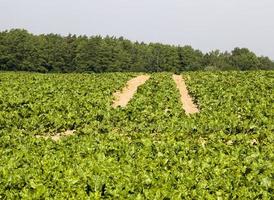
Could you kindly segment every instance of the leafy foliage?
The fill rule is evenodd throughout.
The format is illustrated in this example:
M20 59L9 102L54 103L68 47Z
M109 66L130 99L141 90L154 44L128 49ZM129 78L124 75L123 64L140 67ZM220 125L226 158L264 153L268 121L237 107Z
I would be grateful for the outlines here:
M126 108L112 109L113 92L123 87L125 82L138 74L128 73L86 74L62 74L0 73L0 199L202 199L270 199L273 192L274 147L273 142L273 100L274 72L255 72L193 72L183 73L190 91L201 110L199 114L189 117L184 114L179 98L179 93L169 73L156 73L142 86ZM34 137L39 134L48 134L76 128L76 135L67 137L57 142Z
M223 53L217 50L204 54L200 51L194 49L190 46L178 46L166 45L158 43L150 43L148 44L136 42L132 42L122 37L119 38L107 36L106 37L96 36L89 37L72 35L62 36L56 34L38 35L29 34L26 30L16 29L12 29L9 31L0 32L0 70L11 71L57 72L120 72L173 72L209 70L244 70L274 70L274 62L267 57L258 57L252 52L245 48L235 48L231 53L227 52Z

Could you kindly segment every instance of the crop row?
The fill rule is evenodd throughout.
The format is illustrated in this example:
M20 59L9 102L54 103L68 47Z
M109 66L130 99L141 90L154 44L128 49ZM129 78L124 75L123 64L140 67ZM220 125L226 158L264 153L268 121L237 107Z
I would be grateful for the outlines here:
M180 102L179 95L170 73L156 73L140 88L127 107L115 109L111 108L112 93L123 86L134 74L93 74L51 75L6 73L0 74L0 190L0 199L116 199L257 199L270 199L273 192L274 149L273 144L273 72L225 73L184 73L190 91L202 112L190 117L186 116ZM76 135L62 139L58 142L33 137L37 134L48 134L67 129L76 129Z

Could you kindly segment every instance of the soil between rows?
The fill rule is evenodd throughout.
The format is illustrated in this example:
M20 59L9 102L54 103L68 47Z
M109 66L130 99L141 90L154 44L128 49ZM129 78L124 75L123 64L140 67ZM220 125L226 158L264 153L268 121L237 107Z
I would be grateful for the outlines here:
M119 106L123 107L127 107L126 106L131 99L132 99L134 95L137 91L138 87L144 84L150 77L149 75L141 75L139 76L134 78L128 81L126 87L123 88L122 91L117 91L114 95L115 100L114 101L112 106L115 108L119 107Z
M181 97L180 99L182 103L184 109L187 115L198 113L199 113L199 111L197 105L194 104L192 99L188 92L187 87L184 80L183 79L181 75L173 75L173 79L175 82L180 93Z

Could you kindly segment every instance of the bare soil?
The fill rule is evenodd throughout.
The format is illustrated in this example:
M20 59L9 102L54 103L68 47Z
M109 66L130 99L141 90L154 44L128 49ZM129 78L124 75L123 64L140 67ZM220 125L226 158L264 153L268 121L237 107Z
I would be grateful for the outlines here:
M181 75L173 75L173 79L175 82L180 93L181 97L181 101L184 109L187 115L198 113L199 113L199 111L197 105L194 104L192 99L188 92L187 87L184 80L183 79Z
M42 135L37 135L36 137L38 138L51 139L56 142L63 138L63 137L70 136L74 135L75 134L75 130L67 130L67 131L59 133L57 133L53 135L46 136Z
M122 91L117 91L114 95L115 99L112 106L115 108L120 107L118 106L125 107L128 103L133 97L137 90L139 86L143 85L150 77L149 75L141 75L139 76L134 78L128 81L126 87L123 88Z

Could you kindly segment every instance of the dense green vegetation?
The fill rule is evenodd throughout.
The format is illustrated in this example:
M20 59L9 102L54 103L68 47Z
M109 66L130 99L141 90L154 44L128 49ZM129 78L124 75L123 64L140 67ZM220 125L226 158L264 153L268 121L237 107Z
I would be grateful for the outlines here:
M190 46L175 46L152 43L148 44L136 42L132 42L123 38L107 37L96 36L92 37L71 35L66 36L62 36L54 34L42 35L33 35L24 30L16 29L11 29L13 30L0 32L0 70L17 71L56 72L123 72L127 71L136 72L155 72L170 71L175 72L205 70L254 70L258 69L267 70L274 69L274 62L267 57L259 57L249 50L245 48L236 48L231 52L221 52L217 50L204 54L200 51L194 49Z
M167 199L271 199L274 191L273 175L274 161L274 122L274 106L273 101L274 71L255 71L251 72L190 72L184 73L190 91L201 109L200 113L189 117L183 112L179 99L179 94L169 72L152 74L151 79L139 88L137 93L127 107L115 109L111 108L112 95L117 89L122 88L125 82L138 74L130 73L86 74L49 74L19 73L0 73L0 199ZM67 137L57 142L34 137L42 134L46 135L74 128L77 135Z

